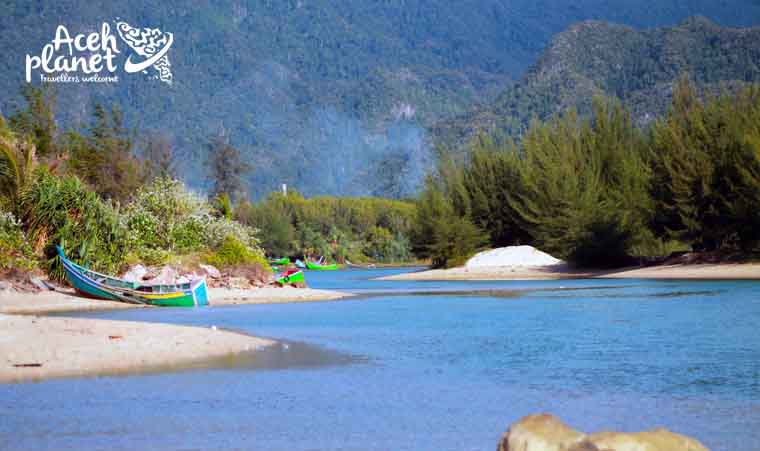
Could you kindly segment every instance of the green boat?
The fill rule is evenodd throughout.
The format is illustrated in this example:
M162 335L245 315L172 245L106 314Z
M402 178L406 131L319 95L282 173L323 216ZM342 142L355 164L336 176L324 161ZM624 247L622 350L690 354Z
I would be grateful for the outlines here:
M175 284L145 285L109 276L92 271L69 260L61 248L57 247L58 254L63 265L66 277L77 292L84 296L92 298L155 306L188 307L203 306L208 305L208 299L206 283L204 278L197 279L187 283Z
M288 257L284 257L279 259L270 261L270 265L277 266L286 266L290 264L291 262L289 258Z
M337 270L341 267L337 264L333 264L323 265L314 263L307 261L306 262L306 267L310 270Z
M305 284L305 279L303 271L293 269L286 272L282 274L276 279L276 283L282 286L292 284Z

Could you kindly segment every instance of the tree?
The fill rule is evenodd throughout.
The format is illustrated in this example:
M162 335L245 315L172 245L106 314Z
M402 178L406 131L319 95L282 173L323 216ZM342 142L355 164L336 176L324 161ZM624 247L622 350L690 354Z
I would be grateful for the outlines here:
M160 178L176 178L176 164L173 146L169 138L166 134L159 132L149 132L143 137L142 148L142 157L145 162L148 181Z
M718 98L709 97L703 101L687 78L682 78L676 87L671 108L665 117L653 126L650 158L655 180L652 190L658 212L653 221L653 228L659 235L680 240L701 251L736 250L753 251L760 239L760 124L760 87L745 88L734 95L724 95Z
M4 206L10 211L17 215L20 213L20 198L24 190L31 184L37 163L35 146L27 139L17 138L7 127L4 120L0 115L0 207Z
M209 178L212 183L211 196L216 197L226 193L230 198L234 202L245 196L246 192L243 176L249 172L251 168L249 164L243 161L239 150L231 145L226 137L220 133L211 140L208 145L208 160Z
M13 130L20 136L29 138L35 146L40 157L53 157L57 152L57 128L55 120L56 93L53 88L48 85L42 88L31 85L25 85L21 93L26 103L26 109L18 111L10 117L10 123Z
M97 103L93 111L93 118L87 136L73 130L65 134L63 141L70 155L68 164L71 171L94 189L101 197L125 203L148 178L148 171L145 164L137 158L134 152L134 139L131 132L126 128L121 110L115 105L109 110Z
M652 206L649 195L650 174L642 155L642 139L629 114L617 101L598 98L594 100L594 119L581 120L572 112L544 124L534 123L523 140L519 166L520 176L519 188L515 194L510 195L510 204L538 246L551 253L583 265L594 266L618 265L624 263L632 248L647 236L647 225Z

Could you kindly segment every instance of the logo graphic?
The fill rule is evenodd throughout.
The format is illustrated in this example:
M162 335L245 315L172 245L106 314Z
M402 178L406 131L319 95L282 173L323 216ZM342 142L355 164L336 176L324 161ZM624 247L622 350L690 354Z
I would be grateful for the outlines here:
M118 39L112 32L109 23L103 22L99 31L82 34L71 35L65 26L59 25L52 40L43 47L39 55L26 55L26 81L31 83L33 70L39 70L40 82L71 83L113 83L119 81L117 54L122 54L117 45ZM168 52L173 43L173 33L163 32L157 28L136 28L123 21L116 19L116 28L119 37L134 53L129 55L123 65L124 72L129 74L142 72L146 75L151 67L157 71L157 75L153 77L171 86L173 78Z
M122 40L139 55L147 59L138 63L133 62L130 54L124 66L124 70L128 73L134 73L142 71L152 66L159 72L159 76L161 81L171 85L172 81L171 65L168 58L167 53L173 42L173 34L163 32L157 28L152 29L148 28L139 29L132 27L126 22L121 21L117 23L117 30Z

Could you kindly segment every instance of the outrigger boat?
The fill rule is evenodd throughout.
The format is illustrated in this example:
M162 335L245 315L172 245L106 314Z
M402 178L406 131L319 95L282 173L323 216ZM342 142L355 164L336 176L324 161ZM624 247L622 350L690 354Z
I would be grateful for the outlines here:
M303 271L295 269L293 269L285 272L278 276L276 283L282 286L292 284L301 284L305 283L305 280Z
M197 279L187 283L173 284L146 285L101 274L79 265L69 260L61 248L57 245L57 250L67 278L76 291L85 296L100 299L158 306L185 307L203 306L208 305L208 298L206 282L204 278Z
M309 261L306 261L306 267L310 270L338 270L340 265L336 264L326 264L328 265L313 263Z

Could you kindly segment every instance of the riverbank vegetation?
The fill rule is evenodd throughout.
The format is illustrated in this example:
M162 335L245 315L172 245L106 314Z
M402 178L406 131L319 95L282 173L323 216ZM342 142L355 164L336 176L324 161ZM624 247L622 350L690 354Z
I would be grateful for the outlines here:
M44 269L54 279L63 279L62 269L54 246L61 245L72 259L97 271L116 273L129 264L140 263L151 265L185 262L213 262L221 267L251 265L264 270L269 269L255 229L233 219L220 208L219 204L191 191L180 181L173 178L170 145L159 136L148 134L142 139L144 156L136 148L136 132L125 127L118 108L95 107L92 123L82 129L58 132L54 118L55 99L51 91L28 87L24 92L28 106L6 120L0 116L0 256L0 271ZM224 192L219 197L230 198Z
M415 206L413 202L376 198L346 198L323 196L307 199L292 190L286 194L273 193L258 203L242 202L236 210L236 219L261 231L262 246L270 256L316 257L323 256L334 261L360 263L370 262L385 263L402 263L411 261L414 257L411 251L410 236L415 216Z
M669 111L647 128L638 127L617 100L595 98L592 117L582 118L571 111L545 122L534 121L518 143L502 136L480 136L469 145L466 161L459 163L442 160L419 199L413 237L415 252L421 258L431 258L436 266L458 265L481 246L529 244L579 265L595 267L618 266L640 258L667 254L678 249L746 255L757 253L760 240L760 86L749 86L732 95L701 98L685 76L676 86Z

